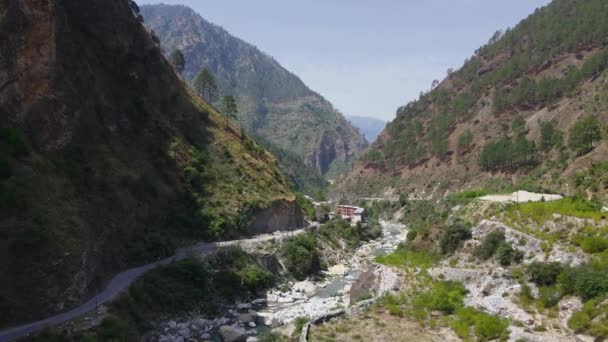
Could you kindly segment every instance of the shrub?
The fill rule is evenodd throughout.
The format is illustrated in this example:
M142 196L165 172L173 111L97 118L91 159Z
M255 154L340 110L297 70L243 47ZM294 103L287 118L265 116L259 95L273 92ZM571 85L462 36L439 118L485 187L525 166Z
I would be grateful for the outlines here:
M162 266L155 270L147 273L130 287L128 294L136 308L140 311L141 315L158 312L168 313L177 312L190 309L207 299L209 284L209 272L199 261L192 259L186 259L167 266Z
M530 301L534 300L534 296L532 295L532 291L530 287L526 284L523 284L519 295L521 299L526 302L530 302Z
M508 207L507 211L507 215L515 220L532 220L538 224L541 225L552 218L553 214L559 214L564 216L568 216L581 218L598 220L607 215L601 212L599 206L585 199L574 197L576 198L565 198L560 200L547 202L531 202L515 204Z
M218 290L223 296L230 299L241 296L247 293L255 294L273 285L274 281L274 276L259 265L256 260L240 249L232 247L219 252L210 258L208 262L211 273L212 286Z
M111 304L111 311L133 323L139 329L143 331L149 327L150 322L162 316L185 312L195 309L207 310L212 311L222 304L222 300L233 301L237 296L242 298L251 296L272 286L274 282L274 276L260 267L255 259L238 248L228 248L220 251L206 259L204 263L196 259L186 259L149 271L134 283L125 294Z
M533 262L526 268L526 272L528 275L531 281L540 286L545 286L554 285L556 282L558 277L562 271L563 267L560 263L556 262L549 263L537 262Z
M307 276L315 274L320 271L321 267L319 254L317 250L317 246L316 237L311 233L306 233L289 240L283 245L281 254L285 259L286 269L298 280L304 280Z
M390 315L395 316L402 317L404 316L404 312L402 308L397 304L395 304L389 303L391 304L387 304L387 308Z
M430 268L439 258L438 254L428 251L418 252L409 250L404 243L400 243L395 251L386 255L381 255L376 257L376 262L386 265L401 267L411 267Z
M582 237L578 242L581 248L584 252L593 254L596 253L600 253L608 250L608 239L601 237Z
M463 306L464 296L466 295L467 291L461 283L455 282L448 281L444 282L435 282L429 292L420 294L414 298L413 303L415 307L421 307L444 312L450 314Z
M567 268L558 276L558 283L565 294L573 293L579 296L584 300L587 300L595 298L607 292L608 292L608 269L600 262L595 261L590 264L581 266L574 268Z
M260 342L278 342L285 341L285 340L280 334L272 332L273 331L267 331L257 336L257 341Z
M471 340L471 328L472 326L478 341L487 341L504 337L506 337L508 333L507 329L509 324L507 320L474 309L469 307L465 307L458 310L455 318L450 325L454 330L458 336L465 340Z
M326 237L330 240L335 241L338 239L343 239L352 249L360 245L362 241L369 241L378 238L382 232L382 228L376 219L370 219L370 222L365 226L359 222L353 226L348 222L342 219L338 218L328 222L319 229L319 233Z
M14 177L12 178L0 183L0 208L4 209L5 208L21 209L27 207L27 202L25 198L25 190L26 185L19 181L14 179Z
M443 254L448 254L456 251L462 242L467 240L471 238L472 236L471 230L469 225L461 221L457 221L448 227L440 242L440 247Z
M486 235L484 239L480 245L476 247L474 251L474 255L480 259L485 261L491 258L497 250L500 245L505 242L505 237L504 232L498 230L494 230Z
M539 302L543 308L549 308L553 307L558 304L562 297L562 293L557 287L553 286L544 286L539 288Z
M592 322L590 327L589 330L589 334L593 336L599 338L596 340L601 340L607 336L608 336L608 327L605 322Z
M248 264L243 268L235 273L240 277L242 285L246 287L249 292L253 293L257 293L262 290L271 286L274 282L274 276L270 273L264 270L257 264Z
M12 167L8 158L7 159L4 155L0 154L0 180L9 179L12 175Z
M297 203L304 211L308 219L315 220L316 218L316 212L313 203L301 194L300 193L296 193L296 199Z
M589 327L591 319L588 314L583 311L578 311L573 313L572 317L569 319L568 323L568 327L574 331L576 333L580 333L584 331Z
M115 316L111 315L103 319L98 331L98 335L104 340L111 341L125 341L127 338L129 327L127 322Z
M473 136L470 130L467 130L461 134L458 139L458 144L457 149L458 147L458 152L462 154L472 143L473 141Z
M505 266L509 266L512 262L516 263L520 263L523 259L524 255L523 252L513 248L510 243L504 242L500 244L500 245L496 252L497 259L500 265Z
M508 321L500 318L496 316L483 313L480 313L475 323L475 331L479 341L487 341L499 338L507 333L507 329L509 325Z
M608 289L608 276L605 272L594 270L588 269L584 269L576 273L575 282L575 290L577 294L581 296L584 300L591 299L601 294L605 293Z
M25 156L29 154L29 147L26 141L23 133L17 129L13 128L4 128L0 130L0 143L4 144L7 148L10 154L15 157L20 157Z
M310 319L308 316L300 316L302 317L297 317L294 322L294 331L292 335L296 336L300 336L301 331L304 326Z
M478 189L476 190L470 190L454 193L448 196L448 201L455 204L463 204L467 203L476 198L484 196L490 193L486 190L482 189Z

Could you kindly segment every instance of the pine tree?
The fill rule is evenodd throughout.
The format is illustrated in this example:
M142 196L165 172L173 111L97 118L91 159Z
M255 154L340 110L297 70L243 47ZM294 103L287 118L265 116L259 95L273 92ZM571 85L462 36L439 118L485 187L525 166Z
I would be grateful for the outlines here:
M204 67L197 75L194 81L194 88L197 93L211 104L216 101L219 94L219 90L215 79L208 69Z
M226 122L230 118L236 120L239 118L237 117L238 111L236 101L234 97L230 95L226 96L225 95L222 99L223 110L226 117Z
M185 68L185 58L182 52L178 49L174 50L170 57L170 60L172 64L177 72L177 73L181 75Z
M571 150L572 150L578 154L583 154L593 149L594 142L601 140L601 129L598 121L595 116L590 116L580 121L569 130L569 140L568 144Z

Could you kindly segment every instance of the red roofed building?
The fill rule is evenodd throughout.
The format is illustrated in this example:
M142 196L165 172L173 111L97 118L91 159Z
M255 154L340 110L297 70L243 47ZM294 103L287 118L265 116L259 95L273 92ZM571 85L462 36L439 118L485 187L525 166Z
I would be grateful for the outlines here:
M359 207L346 205L338 205L336 211L337 215L338 215L344 219L354 223L360 222L364 222L364 209Z

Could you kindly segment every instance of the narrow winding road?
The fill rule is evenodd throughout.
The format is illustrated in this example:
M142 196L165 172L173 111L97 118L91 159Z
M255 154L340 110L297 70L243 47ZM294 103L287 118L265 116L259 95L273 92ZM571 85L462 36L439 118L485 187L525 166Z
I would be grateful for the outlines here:
M202 242L192 246L178 249L174 256L118 273L110 282L103 291L83 304L69 311L35 322L20 326L7 329L0 332L0 342L7 342L39 331L45 328L63 323L94 310L99 306L112 300L121 292L126 289L136 280L142 275L148 271L162 265L166 265L190 257L201 257L212 253L223 247L234 246L240 246L245 249L249 249L261 242L272 240L272 239L281 240L285 238L303 233L306 229L301 229L293 231L262 235L247 239L210 243Z

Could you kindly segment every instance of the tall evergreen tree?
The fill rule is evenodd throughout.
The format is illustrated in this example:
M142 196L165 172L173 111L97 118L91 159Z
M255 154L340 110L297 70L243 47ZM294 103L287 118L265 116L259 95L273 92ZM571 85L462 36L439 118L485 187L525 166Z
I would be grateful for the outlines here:
M229 118L231 118L238 122L238 110L235 98L233 96L229 95L228 96L224 96L222 99L222 104L225 117L226 115L226 117L227 122ZM240 127L240 122L239 125Z
M181 75L185 68L185 58L183 54L179 49L175 49L171 55L170 60L172 64L177 72L177 73Z
M208 69L204 67L197 75L194 81L194 88L197 92L197 93L211 104L216 101L219 94L219 90L215 79Z
M580 121L570 129L569 134L569 142L568 142L570 149L579 154L583 154L593 149L594 143L601 139L601 129L598 121L595 116L590 116Z

